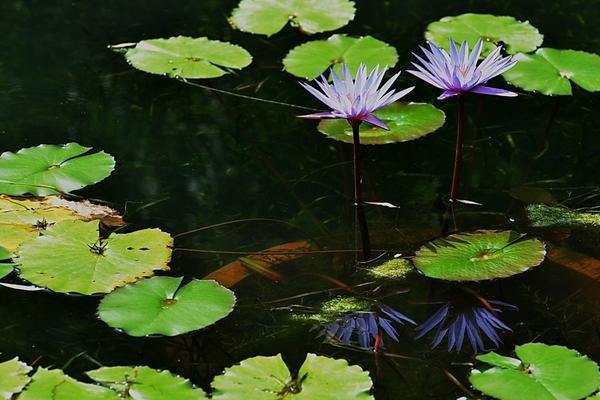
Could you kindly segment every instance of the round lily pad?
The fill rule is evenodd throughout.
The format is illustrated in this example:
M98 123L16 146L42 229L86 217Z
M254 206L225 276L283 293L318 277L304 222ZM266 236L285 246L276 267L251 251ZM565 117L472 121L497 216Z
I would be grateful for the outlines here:
M91 148L81 146L75 143L69 143L63 146L51 145L40 145L36 147L24 148L15 153L5 152L0 155L0 194L16 195L31 194L38 196L44 196L70 192L98 182L108 177L113 170L115 163L113 157L102 151L86 155Z
M86 200L80 201L70 201L57 196L53 196L42 198L20 198L0 195L0 245L10 252L16 252L22 243L36 238L46 229L57 222L68 220L81 220L85 221L110 217L112 221L122 224L122 220L115 210L108 207L94 204Z
M528 91L535 91L547 95L572 95L571 81L586 90L593 92L600 91L600 55L573 50L560 50L549 48L540 48L533 54L518 54L515 58L519 61L514 67L504 73L503 77L511 84Z
M278 32L289 22L302 31L310 34L338 29L346 24L354 18L355 11L354 2L347 0L330 0L326 1L312 0L242 0L229 19L232 26L242 31L269 36Z
M31 379L28 375L32 368L26 364L19 361L17 357L13 358L13 359L0 363L0 399L4 399L9 400L13 398L13 394L18 393L28 384Z
M116 392L98 385L88 384L80 382L66 375L60 370L50 370L40 367L33 376L31 382L19 396L18 400L40 400L45 399L68 400L86 399L103 400L119 400L120 398Z
M560 346L537 343L531 343L515 347L515 351L518 359L502 356L492 353L476 357L481 361L494 366L484 371L474 369L469 378L474 387L487 395L503 400L579 400L596 391L600 386L600 374L597 364L573 350Z
M166 277L153 277L116 290L105 297L98 307L99 317L111 327L122 329L131 336L142 336L154 334L173 336L200 329L212 324L228 315L232 310L235 303L235 297L232 291L211 280L194 280L181 287L182 278Z
M224 373L214 379L212 385L215 390L213 394L213 399L244 400L277 400L282 398L300 400L349 400L353 399L374 400L373 396L369 392L372 386L372 382L367 372L355 365L349 366L346 360L334 359L309 353L295 378L292 377L280 354L270 357L254 357L244 360L238 365L226 369Z
M395 102L373 113L391 129L385 130L366 123L360 125L360 144L384 144L402 142L414 140L424 136L440 128L445 123L445 114L431 104L421 103L407 103ZM353 143L352 127L345 119L323 119L318 126L318 130L330 138L348 143Z
M205 37L197 38L179 36L166 39L153 39L140 41L135 47L127 51L125 55L128 62L134 67L145 72L169 76L169 77L194 79L219 77L227 73L227 69L242 69L251 63L252 57L246 50L239 46L229 43L209 39Z
M545 247L542 242L534 238L524 238L524 235L511 231L493 231L481 230L471 233L457 233L444 238L432 241L417 251L413 261L416 267L425 275L432 278L454 281L477 281L510 276L523 272L538 265L545 259Z
M157 229L146 229L124 234L112 234L106 239L99 240L98 221L85 222L81 221L63 221L48 228L43 235L21 246L18 259L21 277L38 286L46 287L57 292L75 292L84 294L107 293L118 287L153 274L153 270L167 270L171 255L171 248L173 241L170 235Z
M102 385L107 387L116 392L120 398L130 398L136 400L164 400L167 398L175 400L199 400L207 398L206 394L200 389L193 386L189 380L172 374L168 371L160 371L145 366L129 367L105 367L91 371L85 372L89 377Z
M384 42L369 36L357 38L336 34L325 40L318 40L305 43L292 49L283 60L283 64L286 71L296 76L310 80L318 76L333 65L336 73L341 76L342 72L341 65L346 64L354 76L361 63L366 64L368 71L378 65L382 67L392 67L398 62L398 55L396 49Z
M2 261L10 259L12 256L11 252L4 248L5 247L0 247L0 261Z
M450 37L459 44L465 39L472 47L482 37L484 41L482 56L489 54L499 42L503 43L508 53L513 54L520 52L531 52L541 45L543 41L543 35L527 21L521 22L510 16L500 16L485 14L466 13L461 15L445 17L428 25L425 35L426 39L441 47L448 49Z

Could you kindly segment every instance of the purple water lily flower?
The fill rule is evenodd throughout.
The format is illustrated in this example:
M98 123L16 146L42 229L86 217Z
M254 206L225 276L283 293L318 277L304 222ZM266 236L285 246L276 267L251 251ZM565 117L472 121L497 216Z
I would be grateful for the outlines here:
M398 332L391 322L390 319L399 324L409 323L416 325L414 321L402 313L390 307L384 305L380 305L379 310L384 316L379 315L376 311L355 312L344 315L337 319L333 322L326 325L319 333L316 337L325 337L325 341L334 341L346 345L353 345L366 350L376 351L383 347L383 332L394 341L399 342Z
M444 91L438 98L440 100L467 92L501 96L517 96L515 92L484 86L489 80L503 73L514 66L518 62L510 56L504 57L500 55L501 47L498 47L491 53L477 66L477 62L481 53L483 41L480 37L469 55L468 41L463 41L459 51L456 47L454 41L450 38L450 54L430 42L429 44L430 50L420 46L427 60L413 53L420 63L411 63L419 71L411 70L406 71Z
M513 331L507 325L498 318L497 314L501 312L500 307L516 309L512 304L491 300L486 302L493 308L490 309L481 303L468 306L455 304L451 302L444 305L428 319L416 328L418 334L415 339L421 338L431 331L436 328L431 347L435 348L442 342L444 338L448 336L448 351L455 349L459 353L463 347L464 339L468 339L475 354L488 350L483 343L486 336L497 348L502 341L497 332L503 330Z
M361 63L354 80L347 64L342 64L343 77L341 78L331 69L332 84L324 76L320 76L321 80L315 80L321 91L307 83L301 82L302 86L319 100L331 108L331 111L297 116L301 118L322 119L347 119L352 125L352 122L364 121L384 129L389 130L386 124L372 114L375 111L398 100L414 89L414 86L396 93L395 90L389 90L400 74L400 72L391 77L384 85L380 87L387 68L383 68L380 72L377 65L369 74L365 65Z

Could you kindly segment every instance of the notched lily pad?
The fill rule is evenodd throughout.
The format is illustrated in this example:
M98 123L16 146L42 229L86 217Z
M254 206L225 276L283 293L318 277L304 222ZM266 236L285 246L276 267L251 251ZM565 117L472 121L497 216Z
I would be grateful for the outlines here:
M51 370L40 367L33 376L31 382L19 396L18 400L40 400L44 399L67 400L85 399L104 400L119 400L120 398L116 392L97 385L82 383L66 375L60 370Z
M122 329L131 336L142 336L154 334L173 336L200 329L212 324L228 315L232 310L235 303L235 297L233 292L213 281L207 280L194 280L181 287L182 278L166 277L153 277L116 290L105 297L101 302L98 309L100 318L111 327Z
M219 77L227 73L229 69L242 69L251 63L252 57L246 50L239 46L226 42L211 40L205 37L197 38L179 36L166 39L153 39L140 41L134 48L128 50L125 56L128 62L134 67L145 72L179 78L198 79Z
M101 181L110 175L114 168L115 162L113 157L102 151L91 154L87 154L91 148L74 143L69 143L62 146L42 144L36 147L24 148L15 153L11 152L5 152L0 155L0 194L16 195L31 194L38 196L52 195L70 192Z
M296 47L289 52L283 60L283 64L286 71L296 76L310 80L317 77L331 66L338 75L342 76L341 64L347 64L353 76L362 62L370 70L378 65L382 67L392 67L398 62L398 55L396 49L384 42L369 36L357 38L336 34L325 40L317 40L305 43Z
M525 238L525 235L510 231L493 231L481 230L471 233L459 233L443 238L432 241L417 251L413 261L416 267L425 275L432 278L454 281L478 281L511 276L525 271L540 264L545 258L545 247L542 242L534 238Z
M519 61L514 67L504 73L503 77L511 84L528 91L533 91L548 95L572 95L571 81L586 90L593 92L600 91L600 55L573 50L560 50L549 48L540 48L533 54L518 54L515 58Z
M347 0L330 0L326 1L312 0L242 0L229 19L230 25L242 31L269 36L278 32L289 22L304 32L310 34L338 29L346 24L354 18L355 11L354 2Z
M111 389L117 393L120 398L139 400L164 400L167 398L175 400L199 400L207 398L206 394L200 389L193 386L189 380L172 374L168 371L160 371L145 366L129 367L122 367L105 367L86 372L87 375L96 382Z
M494 353L478 356L479 360L495 366L486 370L473 369L469 379L475 388L492 397L503 400L579 400L596 391L600 385L600 374L597 364L573 350L560 346L552 346L540 343L530 343L516 347L515 351L518 359L500 356Z
M122 219L116 211L106 206L94 204L86 200L80 201L70 201L57 196L52 196L44 198L22 198L0 195L0 245L12 253L16 252L22 243L36 238L47 228L58 222L66 220L80 220L87 221L95 219L110 219L112 225L120 226L124 224Z
M57 292L75 292L84 294L107 293L118 287L153 274L153 270L169 270L168 263L171 257L173 240L170 235L157 229L146 229L124 234L112 234L106 239L99 239L99 228L98 221L85 222L81 221L63 221L48 228L43 235L21 246L18 259L21 277L36 285L48 288Z
M484 38L482 56L485 56L495 49L496 45L501 42L505 45L507 53L514 54L521 52L529 52L534 50L543 43L543 35L527 21L521 22L510 16L499 16L487 14L480 14L469 13L461 15L445 17L428 25L425 35L426 39L441 47L448 49L450 37L458 44L465 40L473 47L479 38Z
M226 369L224 373L214 379L212 385L215 390L213 394L213 399L244 400L277 400L284 397L299 400L348 400L353 399L374 400L373 396L368 393L372 386L372 382L367 372L355 365L349 366L346 360L334 359L309 353L295 378L292 377L280 354L272 357L254 357L246 359L238 365Z
M388 125L389 131L364 123L360 126L360 144L387 144L414 140L424 136L440 128L445 123L445 114L431 104L421 103L407 103L395 102L373 113ZM321 120L318 126L318 130L330 138L348 143L353 143L353 136L350 124L345 120L337 119Z
M31 379L28 375L32 368L26 364L20 361L16 358L0 363L0 399L4 399L9 400L13 398L13 394L18 393L29 383Z

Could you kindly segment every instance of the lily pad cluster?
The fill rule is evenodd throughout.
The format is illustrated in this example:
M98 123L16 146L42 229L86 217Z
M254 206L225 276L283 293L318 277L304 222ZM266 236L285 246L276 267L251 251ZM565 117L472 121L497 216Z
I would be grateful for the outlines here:
M103 367L85 373L94 383L83 383L68 376L62 370L40 367L30 376L31 367L15 359L0 363L0 398L11 399L15 394L19 394L19 399L35 400L52 398L58 400L83 399L115 400L120 399L149 400L162 400L166 398L181 400L192 400L209 399L208 394L196 387L187 379L164 370L158 370L143 366L129 367L125 366ZM374 399L370 393L372 382L367 372L355 365L348 365L347 361L312 354L308 354L297 375L293 377L280 355L269 357L254 357L244 360L238 365L226 369L224 373L214 378L212 385L214 389L211 398L218 399L245 400L276 400L282 398L333 400L338 399Z
M505 72L503 76L507 82L522 89L548 95L572 95L572 83L590 92L600 91L600 55L577 50L566 50L550 48L539 48L543 41L543 35L527 21L521 22L512 17L469 13L456 16L445 17L428 25L425 35L426 39L448 49L450 39L458 43L465 40L472 45L481 37L485 40L482 56L487 56L498 44L503 44L507 52L514 55L518 62L514 67Z
M469 377L471 384L478 390L494 398L502 400L580 400L600 389L600 372L596 363L575 351L562 346L548 345L541 343L529 343L515 347L516 358L499 355L493 352L476 357L483 365L478 364Z

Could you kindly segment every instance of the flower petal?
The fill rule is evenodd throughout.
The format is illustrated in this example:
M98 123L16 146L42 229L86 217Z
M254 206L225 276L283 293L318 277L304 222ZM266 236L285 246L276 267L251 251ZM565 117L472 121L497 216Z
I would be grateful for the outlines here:
M473 88L470 91L474 93L489 95L501 96L510 97L514 97L518 94L507 90L489 87L487 86L480 85Z
M372 114L370 114L365 117L360 119L375 126L381 128L385 130L389 130L389 127L382 121Z
M443 100L450 97L455 96L460 94L459 92L451 90L446 90L436 99L441 100Z

